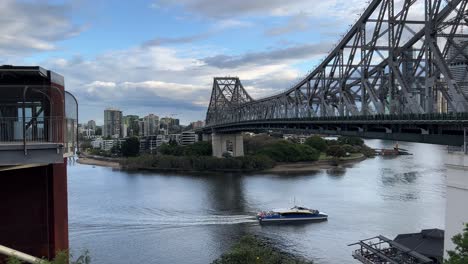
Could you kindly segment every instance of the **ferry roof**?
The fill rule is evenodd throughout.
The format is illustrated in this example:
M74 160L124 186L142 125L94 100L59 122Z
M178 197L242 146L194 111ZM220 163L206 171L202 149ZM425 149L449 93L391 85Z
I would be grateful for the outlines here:
M289 208L275 209L271 210L274 212L283 213L311 213L312 209L308 209L308 208L301 207L301 209L296 208L298 207L292 207L294 208Z

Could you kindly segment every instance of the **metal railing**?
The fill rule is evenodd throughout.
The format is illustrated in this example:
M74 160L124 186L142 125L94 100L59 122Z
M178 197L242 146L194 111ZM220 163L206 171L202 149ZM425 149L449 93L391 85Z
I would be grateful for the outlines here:
M50 142L59 143L63 142L64 136L64 117L24 117L26 118L18 117L0 117L0 142L4 143L13 142L22 142L25 140L28 142Z
M23 144L25 149L28 145L42 143L57 143L62 144L65 149L64 153L74 153L77 142L77 120L68 118L60 117L0 117L0 144Z
M38 264L47 263L45 260L35 257L19 251L0 245L0 254L5 255L9 257L13 257L23 262L29 263L32 264Z

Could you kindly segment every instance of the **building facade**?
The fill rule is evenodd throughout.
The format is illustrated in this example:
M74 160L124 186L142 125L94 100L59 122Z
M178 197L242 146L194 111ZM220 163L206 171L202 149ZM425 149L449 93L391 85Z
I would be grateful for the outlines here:
M96 128L96 122L93 120L89 120L87 124L87 128L90 129L94 130L95 132Z
M204 127L205 123L204 121L198 120L200 121L192 122L191 124L193 129L201 128Z
M105 137L109 137L118 138L122 137L122 130L121 132L122 124L122 111L115 109L109 108L104 111L104 115L103 136Z
M0 66L0 152L0 238L0 245L40 258L52 259L57 251L68 250L67 166L67 157L74 155L77 146L78 114L78 106L75 97L65 90L63 76L38 66ZM3 263L5 256L0 255L0 263Z
M180 145L184 146L193 144L196 142L198 142L198 134L192 131L185 131L187 132L182 132L180 136Z
M148 136L157 135L159 131L159 118L158 116L153 114L149 114L149 115L144 117L143 120L144 123L143 128L143 132L144 130L143 136Z

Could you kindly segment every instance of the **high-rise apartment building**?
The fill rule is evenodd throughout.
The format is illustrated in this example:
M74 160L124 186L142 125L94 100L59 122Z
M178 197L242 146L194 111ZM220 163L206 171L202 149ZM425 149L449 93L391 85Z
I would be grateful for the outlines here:
M126 131L128 136L138 136L139 134L140 129L139 128L139 116L137 115L127 115L123 117L123 124L127 125L126 126Z
M116 109L109 108L104 111L104 119L103 134L104 138L109 136L114 138L118 138L123 136L121 131L122 125L122 111Z
M149 114L149 115L144 117L143 119L144 125L143 130L144 128L144 136L149 136L158 134L159 128L159 117L153 114Z
M93 120L89 120L87 124L87 128L90 129L94 130L95 132L96 128L96 122Z

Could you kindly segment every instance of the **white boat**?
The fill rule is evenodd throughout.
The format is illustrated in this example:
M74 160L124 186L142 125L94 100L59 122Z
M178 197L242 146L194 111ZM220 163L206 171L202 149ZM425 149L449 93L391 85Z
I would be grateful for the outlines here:
M262 211L257 214L257 218L260 223L271 222L288 222L305 221L324 220L328 220L328 215L325 213L318 210L306 208L306 207L295 206L289 209L279 209L268 211Z

